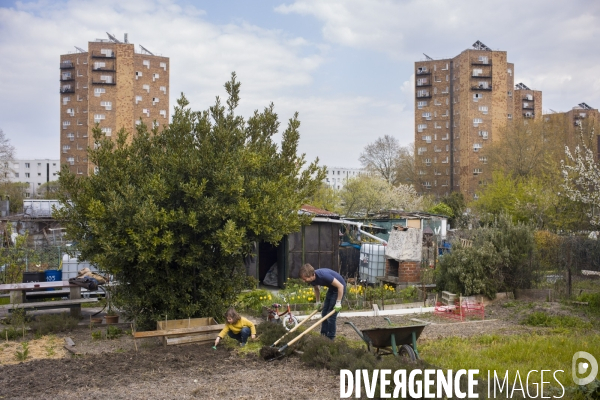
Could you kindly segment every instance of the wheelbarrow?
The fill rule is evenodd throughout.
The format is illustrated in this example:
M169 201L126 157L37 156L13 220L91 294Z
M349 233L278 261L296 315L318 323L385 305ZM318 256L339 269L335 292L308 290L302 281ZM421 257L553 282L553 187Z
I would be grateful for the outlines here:
M366 344L368 352L375 352L376 355L383 355L392 354L396 356L406 357L413 361L420 358L417 347L417 341L424 328L429 324L398 327L375 328L360 330L351 322L344 322L352 327ZM389 318L385 318L388 322L391 325Z

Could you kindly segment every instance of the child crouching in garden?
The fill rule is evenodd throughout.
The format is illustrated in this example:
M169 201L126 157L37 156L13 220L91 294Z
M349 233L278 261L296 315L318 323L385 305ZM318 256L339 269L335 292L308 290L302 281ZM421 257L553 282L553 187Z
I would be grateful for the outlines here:
M215 348L221 340L226 334L230 337L237 340L240 346L245 346L249 336L253 339L256 337L256 330L254 324L247 319L239 315L233 307L228 309L225 314L226 322L225 326L221 332L218 335L215 341Z

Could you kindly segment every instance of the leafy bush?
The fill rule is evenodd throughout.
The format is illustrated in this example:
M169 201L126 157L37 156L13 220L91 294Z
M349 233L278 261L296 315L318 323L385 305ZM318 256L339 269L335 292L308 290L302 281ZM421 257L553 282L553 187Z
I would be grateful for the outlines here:
M273 301L273 296L266 290L262 289L254 290L240 294L237 301L237 306L241 309L247 310L251 310L257 312L261 312L263 306L270 306Z
M30 325L32 330L35 334L44 335L55 333L68 331L74 328L78 325L79 321L78 319L71 316L67 313L61 313L59 314L44 314L38 315Z
M22 332L11 326L6 328L1 331L0 332L0 339L3 340L14 340L18 338L21 334Z

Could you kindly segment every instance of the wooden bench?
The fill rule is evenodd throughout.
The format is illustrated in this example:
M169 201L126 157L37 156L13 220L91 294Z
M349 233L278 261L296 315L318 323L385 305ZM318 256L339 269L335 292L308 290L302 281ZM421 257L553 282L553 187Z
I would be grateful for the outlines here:
M19 303L13 304L1 305L0 310L4 310L11 312L17 309L22 309L26 311L31 310L57 309L64 308L69 308L72 316L77 317L81 316L81 305L84 303L93 303L98 302L99 298L81 298L79 299L73 299L56 301L38 302Z

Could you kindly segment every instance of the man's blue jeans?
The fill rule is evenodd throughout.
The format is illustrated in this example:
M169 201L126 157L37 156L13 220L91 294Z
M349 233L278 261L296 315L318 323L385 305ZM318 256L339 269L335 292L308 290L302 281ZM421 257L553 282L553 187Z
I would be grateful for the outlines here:
M245 344L250 336L251 335L251 331L249 327L243 327L239 333L235 334L230 330L227 332L229 337L230 337L237 340L238 342L243 343Z
M321 328L321 334L333 340L336 335L336 322L338 313L335 313L322 323ZM323 317L333 310L336 302L338 294L336 290L332 290L331 288L328 288L325 299L323 303L322 316ZM345 294L345 288L344 290L344 296Z

